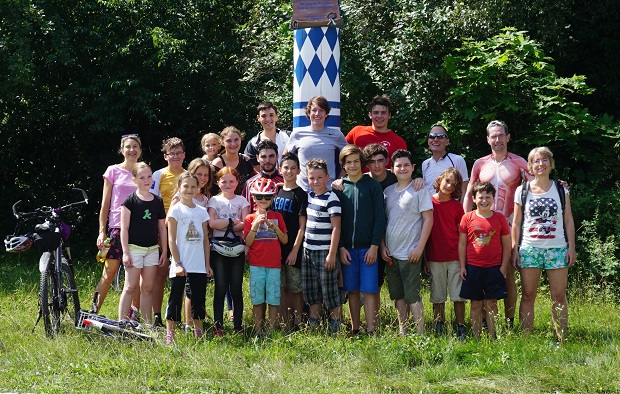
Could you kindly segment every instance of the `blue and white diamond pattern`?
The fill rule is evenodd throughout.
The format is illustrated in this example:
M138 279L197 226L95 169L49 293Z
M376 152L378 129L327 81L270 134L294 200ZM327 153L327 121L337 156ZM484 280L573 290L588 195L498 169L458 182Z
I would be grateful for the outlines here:
M294 30L294 121L293 128L310 125L305 116L304 109L309 99L317 95L325 96L332 106L332 110L326 124L332 126L340 127L340 81L339 77L340 65L340 46L339 41L340 29L333 27L316 27Z

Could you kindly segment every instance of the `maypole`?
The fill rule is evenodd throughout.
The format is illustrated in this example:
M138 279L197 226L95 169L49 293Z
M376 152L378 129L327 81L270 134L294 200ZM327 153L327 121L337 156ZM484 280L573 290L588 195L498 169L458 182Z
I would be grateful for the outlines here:
M309 126L310 122L305 116L305 108L310 98L319 95L323 96L328 100L332 110L324 125L340 128L340 29L343 25L343 20L340 14L339 0L293 0L293 14L291 26L294 30L293 124L293 131L299 128Z

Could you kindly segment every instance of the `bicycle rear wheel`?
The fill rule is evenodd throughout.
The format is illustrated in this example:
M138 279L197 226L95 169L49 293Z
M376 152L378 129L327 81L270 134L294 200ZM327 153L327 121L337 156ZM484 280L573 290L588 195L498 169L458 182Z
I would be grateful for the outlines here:
M73 321L74 325L77 325L80 311L80 304L78 292L73 269L71 262L64 256L62 256L62 280L61 287L63 295L63 303L66 307L69 314Z

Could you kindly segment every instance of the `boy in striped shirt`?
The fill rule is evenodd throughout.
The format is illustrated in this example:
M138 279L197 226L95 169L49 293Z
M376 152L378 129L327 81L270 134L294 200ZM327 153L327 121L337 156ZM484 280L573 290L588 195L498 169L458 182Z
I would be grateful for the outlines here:
M338 276L340 268L337 258L337 253L341 230L341 206L338 197L328 189L327 184L329 177L327 164L324 160L312 159L307 163L307 176L309 185L312 190L309 194L307 210L307 219L304 244L304 258L302 264L302 287L305 301L310 307L309 326L318 326L320 320L322 303L329 309L329 321L331 333L337 333L340 325L342 304L338 287Z

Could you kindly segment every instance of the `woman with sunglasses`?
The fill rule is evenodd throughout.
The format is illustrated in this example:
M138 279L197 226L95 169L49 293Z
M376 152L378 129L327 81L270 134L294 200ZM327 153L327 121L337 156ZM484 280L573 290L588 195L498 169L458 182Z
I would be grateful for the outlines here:
M461 195L465 195L468 185L469 175L464 158L461 156L447 151L447 147L450 145L450 141L447 130L442 124L434 124L431 128L427 137L428 145L431 152L432 156L423 162L422 167L423 178L426 186L432 195L436 192L433 186L434 182L443 171L448 168L453 167L457 169L463 178Z

